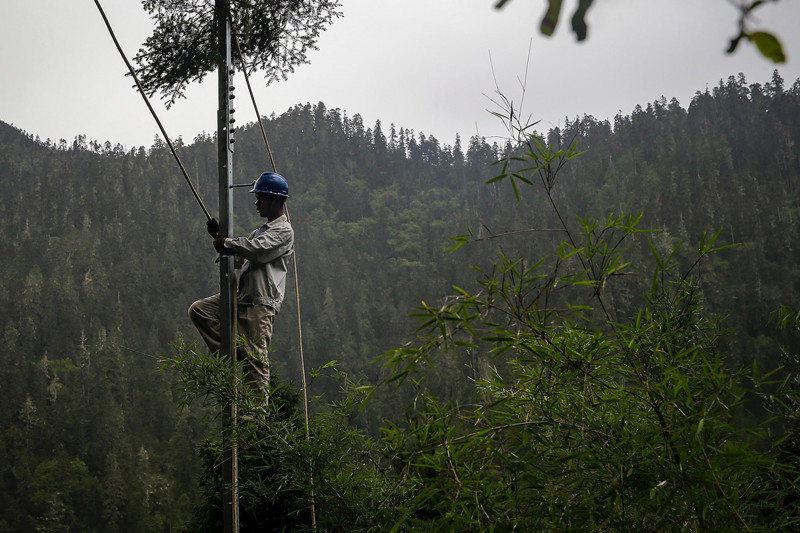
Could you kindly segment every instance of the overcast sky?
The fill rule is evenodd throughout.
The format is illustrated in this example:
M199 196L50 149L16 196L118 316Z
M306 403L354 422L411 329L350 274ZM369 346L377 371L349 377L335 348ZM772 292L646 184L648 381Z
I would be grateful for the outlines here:
M476 133L490 138L503 132L500 122L489 114L497 85L517 103L521 97L520 81L528 71L523 113L541 121L540 132L584 113L612 121L616 113L629 114L637 103L643 106L661 97L676 98L687 108L695 92L742 72L750 83L769 81L776 67L743 42L733 56L723 53L736 29L736 11L729 0L606 0L596 2L588 17L589 39L577 44L567 23L578 0L566 0L562 20L553 39L540 36L537 28L545 6L544 0L512 0L500 11L493 9L494 0L342 0L342 16L321 37L318 50L310 53L310 64L300 66L287 80L265 88L261 78L252 78L262 114L279 114L296 104L322 102L351 116L359 112L368 128L380 119L386 132L390 123L430 135L450 145L458 132L464 141ZM0 30L4 43L0 58L0 120L45 139L71 141L78 133L101 142L121 143L127 148L151 145L159 130L133 85L92 0L2 0ZM190 88L186 96L167 112L157 99L154 103L170 136L190 142L199 133L216 129L216 76ZM800 1L783 0L757 9L760 26L778 34L790 58L787 64L777 67L788 86L800 76ZM133 57L154 26L137 0L102 0L102 4L128 57ZM237 118L241 123L255 120L255 114L243 99L237 100ZM237 83L240 97L247 93L241 78Z

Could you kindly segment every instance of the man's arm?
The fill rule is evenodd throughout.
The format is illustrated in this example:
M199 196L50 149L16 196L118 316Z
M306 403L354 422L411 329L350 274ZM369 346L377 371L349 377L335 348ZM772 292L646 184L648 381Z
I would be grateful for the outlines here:
M270 228L256 237L250 238L241 237L237 238L220 238L220 244L227 250L238 254L252 262L267 263L290 252L293 245L293 230L289 225Z

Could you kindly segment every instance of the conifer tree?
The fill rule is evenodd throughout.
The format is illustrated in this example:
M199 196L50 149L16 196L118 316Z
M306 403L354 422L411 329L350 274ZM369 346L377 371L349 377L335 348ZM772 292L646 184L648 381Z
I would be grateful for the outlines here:
M215 0L188 2L181 0L142 0L142 6L156 20L156 28L136 57L137 71L143 86L150 96L158 91L172 104L181 96L189 83L202 80L208 73L216 69L218 48L215 44ZM225 2L229 11L234 32L243 56L241 63L248 71L261 70L269 83L285 78L300 64L308 62L308 52L314 49L320 34L338 15L339 0L293 0L278 2L263 0L229 0Z

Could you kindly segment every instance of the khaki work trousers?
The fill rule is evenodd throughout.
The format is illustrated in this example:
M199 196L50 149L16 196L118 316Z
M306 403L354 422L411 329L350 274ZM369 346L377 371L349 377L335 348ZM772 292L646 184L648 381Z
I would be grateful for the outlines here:
M237 359L245 363L245 379L250 388L268 400L268 387L270 376L268 353L275 313L271 307L263 305L239 305L237 309ZM188 312L190 318L212 352L219 352L221 345L221 327L220 294L215 295L196 301L190 307Z

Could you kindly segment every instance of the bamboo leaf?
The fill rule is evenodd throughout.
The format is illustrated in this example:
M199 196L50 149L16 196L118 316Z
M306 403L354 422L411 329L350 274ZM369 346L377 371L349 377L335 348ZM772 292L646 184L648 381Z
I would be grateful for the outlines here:
M755 44L761 54L776 63L786 63L786 58L782 45L778 39L771 33L761 31L757 31L747 36L749 40Z

